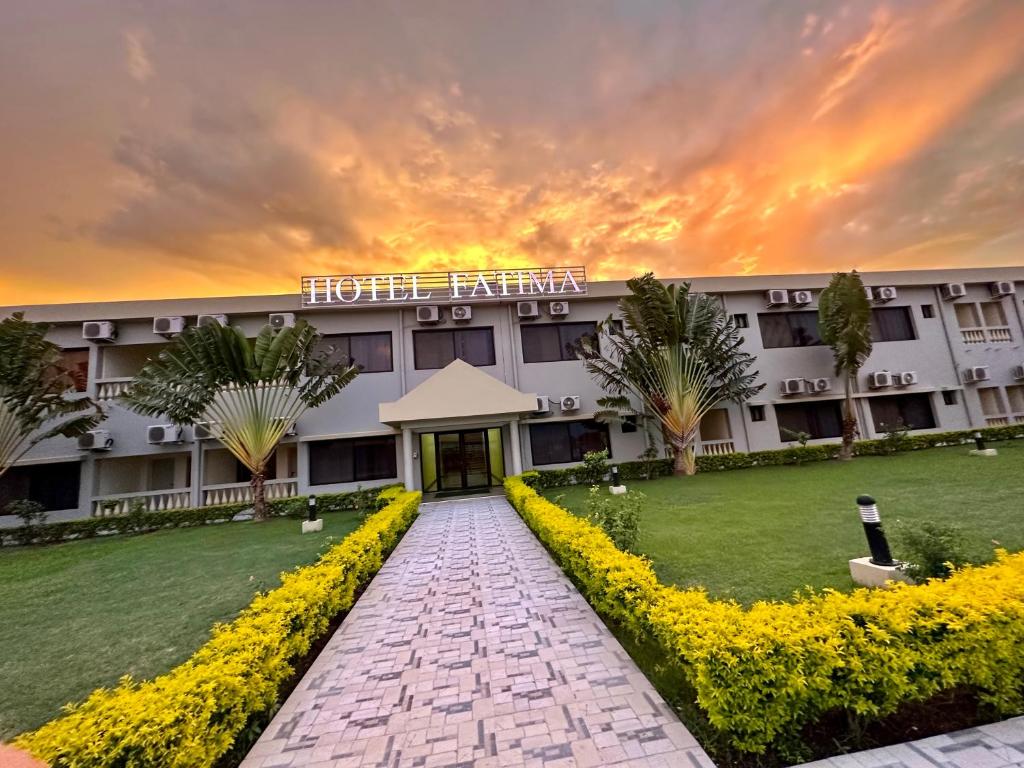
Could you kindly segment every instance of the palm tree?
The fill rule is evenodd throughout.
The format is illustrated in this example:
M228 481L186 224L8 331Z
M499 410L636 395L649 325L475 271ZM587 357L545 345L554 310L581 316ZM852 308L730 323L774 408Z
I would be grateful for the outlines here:
M609 319L602 324L601 333L611 351L606 355L597 344L589 343L583 356L587 370L612 397L602 401L613 406L618 398L631 396L642 406L636 412L648 413L660 423L664 440L672 452L675 475L693 475L696 471L694 447L702 417L725 400L740 402L759 392L764 386L755 384L757 372L749 372L755 358L741 349L742 341L735 325L718 300L705 294L692 292L689 284L666 286L649 273L626 282L630 293L617 303L624 320L622 326Z
M835 272L828 286L819 296L819 323L822 340L832 348L834 358L835 376L843 378L845 393L843 409L843 426L842 445L839 458L845 460L852 459L854 442L858 434L858 423L854 412L852 393L858 372L872 352L871 321L871 308L860 276L855 270L849 273Z
M276 330L266 325L252 342L239 328L213 324L188 329L155 359L147 362L122 399L129 408L148 416L165 415L176 424L193 424L200 420L209 422L216 437L251 473L255 521L268 519L264 488L267 464L285 433L308 408L318 407L339 393L358 373L358 368L345 362L331 362L326 353L316 353L315 346L321 335L308 322L299 319L293 327Z
M0 478L19 459L39 442L57 436L76 438L96 426L105 416L101 409L87 396L68 397L76 390L77 374L63 365L61 348L45 338L51 326L24 320L22 312L0 321Z

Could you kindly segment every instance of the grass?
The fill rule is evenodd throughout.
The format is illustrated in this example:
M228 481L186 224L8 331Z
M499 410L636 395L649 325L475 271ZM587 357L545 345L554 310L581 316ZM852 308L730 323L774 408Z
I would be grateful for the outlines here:
M628 484L648 495L641 519L640 552L650 557L661 581L683 587L704 586L712 596L748 603L761 599L786 599L802 587L852 589L847 560L869 554L854 499L864 492L875 496L895 555L899 559L898 526L927 520L959 526L965 535L966 554L975 562L991 560L995 543L1010 550L1024 550L1024 441L995 443L1000 455L995 458L969 457L966 447L940 448L885 457L860 457L848 463L833 462L699 474L689 478L665 478ZM586 488L546 490L549 499L562 495L561 504L578 514L585 513Z
M281 518L262 523L243 522L158 532L132 537L115 537L34 548L0 549L0 740L35 727L58 714L63 703L80 700L96 687L113 685L125 673L137 679L155 676L186 660L208 637L212 625L232 619L258 592L278 586L280 572L315 560L331 537L338 539L355 529L360 521L355 511L325 515L323 533L300 535L298 520Z

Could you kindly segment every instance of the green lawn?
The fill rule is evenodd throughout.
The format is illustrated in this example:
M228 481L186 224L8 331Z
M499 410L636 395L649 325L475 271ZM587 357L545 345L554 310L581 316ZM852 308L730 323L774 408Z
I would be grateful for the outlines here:
M996 443L998 458L969 457L967 447L942 448L885 457L860 457L848 463L830 462L699 474L690 478L665 478L628 484L630 488L642 490L648 497L641 521L641 551L650 557L662 582L684 586L704 585L714 597L733 597L745 604L759 599L785 599L804 586L851 589L847 560L869 554L855 504L858 494L875 495L897 559L900 555L893 539L897 521L910 522L929 520L960 525L967 537L968 554L975 560L991 559L995 540L1008 550L1024 550L1024 441ZM546 490L549 499L563 494L562 504L576 513L585 512L586 488Z
M125 673L138 679L154 676L182 662L207 639L213 624L232 619L256 592L278 586L280 572L315 560L330 537L341 538L360 524L354 511L324 515L324 533L300 535L298 519L275 519L265 523L240 522L192 529L169 530L133 537L112 537L41 548L0 549L0 740L34 727L55 716L66 702L81 699L96 687L113 685Z

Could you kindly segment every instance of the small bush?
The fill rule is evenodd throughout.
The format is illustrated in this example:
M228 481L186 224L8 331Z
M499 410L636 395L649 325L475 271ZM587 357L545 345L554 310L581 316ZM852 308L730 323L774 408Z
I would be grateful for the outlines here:
M582 467L577 472L577 482L581 484L592 485L597 485L603 482L609 471L608 463L607 461L609 456L607 450L588 452L584 454Z
M883 452L890 455L907 450L907 446L910 439L910 427L900 419L893 425L883 424L882 426L884 434L880 441Z
M964 553L964 538L961 530L957 526L926 522L917 524L898 524L896 531L899 558L907 562L901 568L917 583L922 583L931 579L946 579L957 569L968 563L968 559Z
M20 499L9 502L4 509L4 514L16 516L21 519L22 523L25 527L30 527L44 523L46 519L47 514L43 505L35 501L24 499Z
M596 485L591 487L586 504L589 519L603 530L619 549L629 552L635 551L638 544L640 528L640 512L646 499L645 495L639 491L628 491L624 494L613 495Z

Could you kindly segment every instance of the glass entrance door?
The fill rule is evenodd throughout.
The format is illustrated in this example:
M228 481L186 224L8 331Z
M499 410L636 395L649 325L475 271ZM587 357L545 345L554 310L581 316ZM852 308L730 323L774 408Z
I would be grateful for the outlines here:
M436 447L438 490L447 491L489 487L490 483L489 455L486 431L485 429L435 434Z

